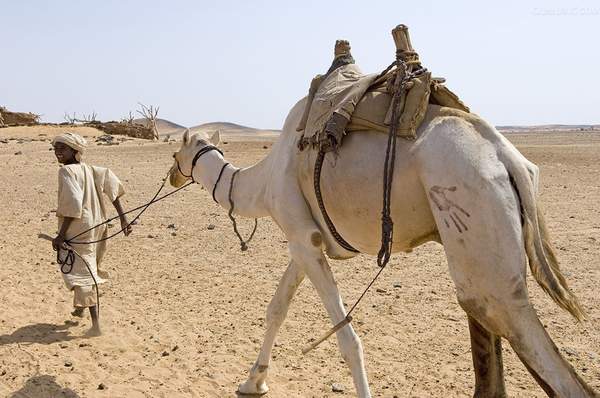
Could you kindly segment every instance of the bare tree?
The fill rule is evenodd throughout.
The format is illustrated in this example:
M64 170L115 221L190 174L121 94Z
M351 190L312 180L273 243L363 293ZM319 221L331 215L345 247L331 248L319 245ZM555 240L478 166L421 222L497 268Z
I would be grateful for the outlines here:
M74 125L78 120L76 116L76 115L75 111L72 116L65 112L64 115L64 120L71 125Z
M132 112L130 111L129 110L129 114L121 119L121 123L128 124L132 124L134 119L134 116Z
M97 113L94 111L93 110L91 114L85 114L83 115L83 119L78 121L84 123L90 123L95 122L97 121L96 116L97 118Z
M152 105L148 107L141 103L137 103L141 106L141 110L136 111L141 115L147 120L149 127L153 129L154 140L159 140L159 135L158 130L156 122L157 116L160 107L155 107Z

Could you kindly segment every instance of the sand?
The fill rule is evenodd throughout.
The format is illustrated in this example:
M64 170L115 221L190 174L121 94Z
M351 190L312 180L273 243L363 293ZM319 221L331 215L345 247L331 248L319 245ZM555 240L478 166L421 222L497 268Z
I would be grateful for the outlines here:
M0 252L0 397L235 397L235 390L256 358L263 336L266 307L287 264L286 240L274 222L260 219L258 231L247 252L241 252L226 213L211 201L210 194L196 185L149 209L130 237L111 240L104 266L111 274L111 283L102 286L101 319L105 334L97 338L82 338L90 323L89 314L76 325L70 322L72 295L63 286L49 242L37 238L38 232L53 234L56 229L55 209L58 165L47 141L56 131L25 128L0 130L0 138L20 138L0 144L2 198ZM442 247L429 243L408 254L398 254L354 314L354 326L363 343L372 394L377 397L468 397L474 385L466 317L457 303ZM565 357L596 391L600 391L600 304L596 295L600 280L600 134L554 134L510 134L522 152L541 167L541 200L565 275L590 316L588 321L579 325L549 299L529 277L530 294L544 324ZM321 335L330 325L311 283L303 282L278 337L268 381L271 390L267 397L324 397L355 396L350 375L333 338L305 357L299 350L310 339ZM112 146L91 145L85 159L90 163L111 167L123 181L128 192L123 201L128 209L145 201L156 191L179 144L133 140ZM347 261L331 261L344 300L351 305L378 269L373 257L361 256ZM510 397L545 397L505 341L504 348L506 383ZM225 140L224 153L237 165L249 165L265 156L273 142ZM252 220L240 220L242 233L250 231ZM344 393L332 393L333 382L345 386Z

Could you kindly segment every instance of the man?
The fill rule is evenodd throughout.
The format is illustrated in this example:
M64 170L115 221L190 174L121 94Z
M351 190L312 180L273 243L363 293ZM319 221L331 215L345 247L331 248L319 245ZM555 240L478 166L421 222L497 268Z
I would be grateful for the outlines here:
M57 212L59 233L52 243L54 250L59 251L59 258L65 257L68 248L64 241L74 239L69 244L75 251L72 269L67 273L63 273L63 278L68 289L74 292L74 310L71 315L82 317L85 308L89 308L93 326L87 333L91 336L97 336L101 334L98 316L96 285L105 282L98 274L98 267L106 249L106 241L93 243L106 237L108 233L107 224L97 228L89 229L105 221L106 217L106 209L103 196L106 195L119 214L122 230L126 236L130 234L132 229L125 216L119 199L124 193L122 184L113 172L106 168L88 165L81 162L87 143L84 138L76 134L68 132L54 138L52 142L56 158L63 166L59 169L58 182L58 199Z

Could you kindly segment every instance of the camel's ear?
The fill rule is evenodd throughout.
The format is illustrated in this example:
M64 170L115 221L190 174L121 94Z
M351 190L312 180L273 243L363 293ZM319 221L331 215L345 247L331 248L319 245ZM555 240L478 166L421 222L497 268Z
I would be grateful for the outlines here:
M190 130L188 129L186 129L183 135L182 140L184 145L187 145L190 140Z
M219 145L221 141L220 136L220 130L217 130L209 139L209 141L212 145L217 146Z

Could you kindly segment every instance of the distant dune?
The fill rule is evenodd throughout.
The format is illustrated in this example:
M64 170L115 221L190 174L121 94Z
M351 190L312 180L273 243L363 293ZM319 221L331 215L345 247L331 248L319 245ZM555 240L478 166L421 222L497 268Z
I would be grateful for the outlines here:
M183 133L185 131L185 127L165 119L159 119L156 119L157 125L159 132L159 136L164 136L168 135L172 136L176 136ZM138 119L134 119L134 122L139 124L146 125L148 120L144 118L140 118Z
M253 128L227 122L212 122L195 126L190 128L190 132L201 132L209 134L218 131L220 132L222 139L239 141L256 140L264 141L267 140L273 140L277 138L281 131L279 130L266 130Z
M549 124L545 125L541 125L521 126L516 125L514 126L509 125L503 126L495 126L499 131L506 132L542 132L559 131L563 132L570 131L590 131L594 130L596 131L600 130L600 125L596 124L567 125L564 124Z

